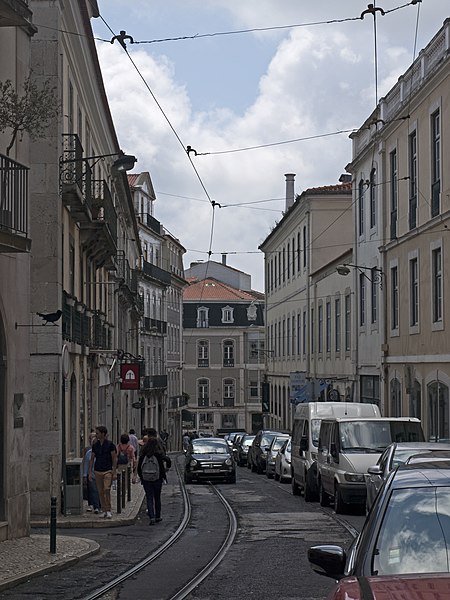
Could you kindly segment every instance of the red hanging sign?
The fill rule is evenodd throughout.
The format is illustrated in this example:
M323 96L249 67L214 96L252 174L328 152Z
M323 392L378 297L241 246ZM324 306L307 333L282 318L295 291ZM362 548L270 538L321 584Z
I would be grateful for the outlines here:
M121 380L120 389L125 390L138 390L140 387L140 363L124 363L120 365L120 374Z

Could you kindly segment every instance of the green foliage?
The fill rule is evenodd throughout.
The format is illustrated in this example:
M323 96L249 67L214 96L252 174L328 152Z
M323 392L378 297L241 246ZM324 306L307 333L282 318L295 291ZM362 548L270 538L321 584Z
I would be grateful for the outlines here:
M24 84L22 95L16 92L10 79L0 83L0 133L8 129L12 130L10 142L6 150L8 156L11 149L18 135L22 136L24 132L28 133L32 140L43 137L49 121L57 115L58 108L57 95L47 79L40 88L28 77Z

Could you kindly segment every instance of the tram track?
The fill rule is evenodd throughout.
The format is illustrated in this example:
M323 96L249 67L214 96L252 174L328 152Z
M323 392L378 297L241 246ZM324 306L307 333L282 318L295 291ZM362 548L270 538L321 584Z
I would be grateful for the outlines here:
M178 460L174 461L184 505L183 516L179 525L173 534L153 552L118 576L82 598L82 600L97 600L116 590L121 586L161 558L169 549L173 549L181 540L192 520L192 503L186 485L185 485ZM218 498L225 509L228 517L228 529L223 541L218 549L205 565L173 594L168 596L166 600L183 600L221 563L233 542L237 532L237 519L233 509L218 488L208 481L210 488Z

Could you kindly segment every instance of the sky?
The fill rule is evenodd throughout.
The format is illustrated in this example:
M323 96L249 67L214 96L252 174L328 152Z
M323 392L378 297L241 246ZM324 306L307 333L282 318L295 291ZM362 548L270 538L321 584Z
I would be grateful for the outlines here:
M295 192L299 194L309 187L335 184L352 158L349 131L360 127L373 110L377 100L387 93L443 24L450 12L448 0L423 0L414 4L405 0L386 0L374 4L386 13L376 10L376 33L372 14L361 17L369 3L355 0L98 0L101 16L92 22L107 95L121 149L139 158L134 172L149 171L156 194L154 215L187 249L183 262L186 269L192 261L220 260L226 252L228 265L252 274L252 288L264 292L263 255L257 248L281 219L285 208L285 173L295 173ZM134 44L127 42L127 53L118 42L109 42L122 29L133 38ZM185 152L188 145L198 153ZM310 137L314 139L280 143Z

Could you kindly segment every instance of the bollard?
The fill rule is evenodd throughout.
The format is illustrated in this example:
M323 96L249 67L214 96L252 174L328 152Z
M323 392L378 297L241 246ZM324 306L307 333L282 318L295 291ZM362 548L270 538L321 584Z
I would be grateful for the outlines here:
M121 478L120 473L117 473L116 489L117 497L117 513L120 514L122 510L122 506L121 493L122 492L121 487Z
M124 469L120 474L121 478L122 496L121 501L122 499L121 505L123 509L125 508L126 500L126 473Z
M57 497L51 497L51 504L50 527L50 553L56 554L56 538L57 516Z
M127 471L127 499L129 503L131 500L131 484L132 470L131 466L128 466Z

